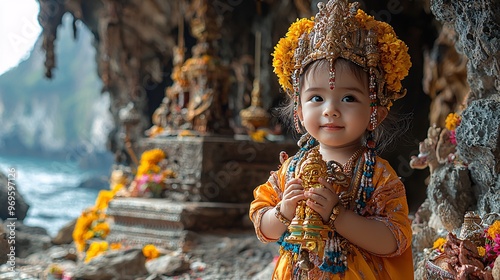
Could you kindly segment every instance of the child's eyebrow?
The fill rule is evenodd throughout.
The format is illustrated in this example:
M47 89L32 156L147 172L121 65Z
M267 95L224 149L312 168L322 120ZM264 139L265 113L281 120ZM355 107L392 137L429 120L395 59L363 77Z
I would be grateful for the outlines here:
M347 86L343 87L340 87L340 89L348 91L353 91L357 92L364 93L366 90L359 87L351 86Z
M304 93L308 92L312 91L310 92L315 92L320 91L325 89L321 87L309 87L305 89Z

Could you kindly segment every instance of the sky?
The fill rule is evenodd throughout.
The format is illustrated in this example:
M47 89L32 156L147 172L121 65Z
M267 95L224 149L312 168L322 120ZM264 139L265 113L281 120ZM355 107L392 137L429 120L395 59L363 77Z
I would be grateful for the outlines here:
M17 65L28 57L31 50L41 31L41 28L38 22L37 17L39 10L39 3L35 0L0 0L0 75L9 69Z

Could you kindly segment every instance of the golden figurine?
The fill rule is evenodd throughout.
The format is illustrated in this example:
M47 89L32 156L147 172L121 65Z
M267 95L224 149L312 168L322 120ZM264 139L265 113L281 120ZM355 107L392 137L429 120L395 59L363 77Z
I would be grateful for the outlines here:
M309 252L315 252L322 259L326 239L329 227L323 223L322 218L316 211L306 205L306 200L302 200L297 204L295 215L289 227L290 236L286 238L286 241L293 244L301 244L300 262L303 263L303 267L311 267L308 258ZM312 149L297 166L297 170L294 176L301 179L305 191L311 188L321 188L324 186L319 182L319 178L327 178L327 166L322 157L318 149Z

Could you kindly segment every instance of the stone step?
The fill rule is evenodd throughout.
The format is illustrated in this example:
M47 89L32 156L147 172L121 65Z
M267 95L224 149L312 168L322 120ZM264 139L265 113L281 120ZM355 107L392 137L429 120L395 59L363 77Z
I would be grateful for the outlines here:
M107 239L108 243L119 242L125 245L140 246L151 244L173 250L178 249L185 245L188 232L199 232L224 228L241 227L247 217L249 204L205 202L177 202L164 199L146 198L116 198L110 201L106 214L111 218L111 231Z

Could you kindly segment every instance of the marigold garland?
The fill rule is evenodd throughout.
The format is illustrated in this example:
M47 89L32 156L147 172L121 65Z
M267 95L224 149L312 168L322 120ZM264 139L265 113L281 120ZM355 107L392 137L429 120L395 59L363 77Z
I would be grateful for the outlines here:
M280 39L277 45L276 45L272 54L273 58L272 64L274 68L274 72L279 78L279 83L284 90L292 92L293 88L291 82L291 76L295 67L294 54L295 50L298 46L298 42L302 34L310 32L314 25L314 18L309 19L305 18L302 18L291 24L285 37Z
M401 81L408 75L410 67L412 65L407 46L402 40L398 39L392 27L387 23L375 20L374 17L367 14L362 10L358 9L356 17L362 28L370 29L375 28L378 34L378 48L380 52L380 57L385 75L386 85L388 90L397 92L401 91L402 87Z

